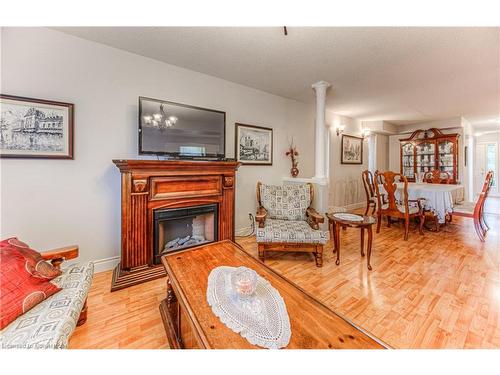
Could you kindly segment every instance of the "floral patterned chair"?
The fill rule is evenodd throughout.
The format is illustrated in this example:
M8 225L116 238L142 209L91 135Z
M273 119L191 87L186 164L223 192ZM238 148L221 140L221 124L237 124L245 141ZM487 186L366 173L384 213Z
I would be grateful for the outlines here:
M266 251L300 252L309 252L314 254L317 267L321 267L323 262L322 255L324 246L328 239L328 232L319 229L319 224L324 222L324 217L318 213L310 206L314 196L313 184L289 184L281 186L263 184L258 181L257 186L257 198L259 205L256 215L258 226L256 233L260 260L264 261Z

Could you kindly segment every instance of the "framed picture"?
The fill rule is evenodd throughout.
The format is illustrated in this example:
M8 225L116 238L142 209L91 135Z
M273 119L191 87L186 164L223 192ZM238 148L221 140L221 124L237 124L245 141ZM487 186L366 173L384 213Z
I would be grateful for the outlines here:
M0 158L40 158L73 159L73 126L74 104L45 100L19 97L7 95L0 95Z
M245 165L272 165L273 159L273 130L270 128L242 124L236 123L235 136L235 154L237 161L238 161Z
M341 142L341 164L363 164L363 138L343 134Z

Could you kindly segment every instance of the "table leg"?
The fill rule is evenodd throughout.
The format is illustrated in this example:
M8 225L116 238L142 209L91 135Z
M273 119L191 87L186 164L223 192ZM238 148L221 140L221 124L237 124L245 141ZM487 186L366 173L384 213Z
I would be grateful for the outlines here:
M367 266L368 270L372 270L372 267L370 263L372 246L372 227L371 225L367 227L368 232L368 236L367 255Z
M336 252L336 224L333 220L330 224L330 230L332 238L333 248L333 254L337 253Z
M361 256L363 257L365 256L364 249L364 227L360 226L361 240Z
M336 224L335 227L335 246L337 255L335 264L338 265L340 264L340 230L341 226L340 224Z

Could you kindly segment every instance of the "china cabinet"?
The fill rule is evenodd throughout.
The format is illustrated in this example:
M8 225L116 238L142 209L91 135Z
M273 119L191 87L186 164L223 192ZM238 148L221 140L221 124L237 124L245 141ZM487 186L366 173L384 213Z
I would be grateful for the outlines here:
M400 165L402 174L407 177L408 181L415 181L426 172L434 170L438 170L448 172L451 177L451 183L455 184L458 183L458 140L459 134L445 134L437 129L433 128L428 130L418 130L412 133L410 137L404 139L400 139L401 155Z

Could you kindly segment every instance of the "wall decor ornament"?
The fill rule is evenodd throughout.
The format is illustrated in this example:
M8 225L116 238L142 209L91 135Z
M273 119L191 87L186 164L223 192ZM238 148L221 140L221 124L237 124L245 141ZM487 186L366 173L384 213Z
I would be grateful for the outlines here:
M297 177L299 173L298 165L298 161L297 159L299 155L298 151L297 151L292 139L291 143L290 143L288 151L286 152L286 156L290 157L292 163L292 167L290 171L292 177Z
M341 164L363 164L363 138L342 134L341 145Z
M54 101L21 97L0 94L0 158L41 158L64 159L73 159L73 128L74 104Z
M272 165L273 159L273 129L264 127L236 123L235 136L235 156L238 162L240 162L244 165Z

